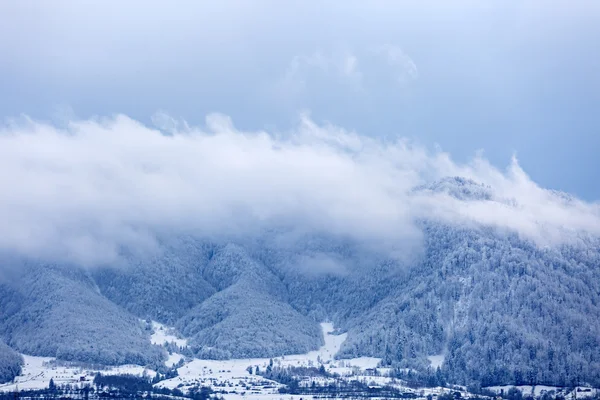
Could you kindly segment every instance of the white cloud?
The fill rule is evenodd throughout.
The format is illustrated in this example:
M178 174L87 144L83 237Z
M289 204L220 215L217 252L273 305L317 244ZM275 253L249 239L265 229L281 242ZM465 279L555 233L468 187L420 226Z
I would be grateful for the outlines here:
M298 55L293 57L282 76L275 84L275 97L292 99L312 93L316 95L333 89L338 90L342 87L351 89L352 96L364 96L370 89L366 82L382 82L387 85L395 84L400 86L404 86L418 78L418 70L414 61L397 46L388 44L364 48L360 51L351 52L347 51L333 51L325 52L318 50L308 55ZM360 68L364 64L369 67Z
M417 67L414 61L398 46L389 44L379 46L375 47L375 53L383 57L391 68L391 72L398 84L403 85L417 79L419 75Z
M307 56L297 56L293 58L286 72L287 77L293 78L301 76L309 70L316 70L330 76L337 77L352 83L359 83L362 74L359 68L357 56L348 52L333 52L329 54L325 54L321 51L317 51L312 54Z
M536 186L514 160L506 172L499 171L479 156L467 164L457 164L445 153L428 151L405 140L386 142L347 131L335 126L317 124L305 116L298 127L285 135L239 131L227 116L214 114L207 117L207 129L190 127L163 114L160 119L170 131L167 135L122 115L111 118L71 122L66 130L29 120L5 126L0 133L0 219L0 249L20 254L67 259L84 264L115 261L122 245L140 251L153 250L158 234L192 234L201 236L250 235L269 227L284 226L346 237L393 252L418 243L421 234L414 222L419 218L437 218L453 223L481 224L514 231L541 244L555 245L584 234L600 235L600 206L565 197ZM412 191L418 185L447 176L462 176L490 185L495 190L494 201L459 200L442 192Z
M348 86L355 90L360 90L362 86L362 73L359 66L359 61L356 55L350 52L344 52L334 51L327 53L318 50L308 55L298 55L293 57L283 75L276 83L276 90L280 96L286 96L291 97L301 95L310 90L311 85L316 85L318 89L323 81L332 81L340 85Z

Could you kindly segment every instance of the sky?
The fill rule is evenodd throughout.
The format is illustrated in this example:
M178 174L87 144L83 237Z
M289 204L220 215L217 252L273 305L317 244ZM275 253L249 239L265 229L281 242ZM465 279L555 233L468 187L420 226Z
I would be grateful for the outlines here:
M65 1L8 0L0 3L0 119L26 114L34 118L59 120L121 113L148 123L157 111L163 111L194 124L202 123L206 115L215 111L228 115L243 129L288 129L296 124L302 111L309 111L316 121L332 123L368 136L407 137L429 147L438 145L459 160L468 160L481 148L493 164L505 168L516 153L524 169L541 185L573 193L588 200L600 199L598 180L600 139L600 53L596 45L600 36L600 5L596 0L556 1L509 0L505 1L318 1L232 0L216 1Z
M599 233L600 161L600 51L600 3L596 1L351 1L126 1L6 1L0 2L0 140L0 214L8 230L0 241L0 247L24 253L53 251L84 263L113 258L122 243L152 246L154 230L229 232L284 221L376 243L418 240L420 234L412 221L425 213L447 220L477 222L513 230L541 244L562 242L574 232ZM415 185L453 175L465 176L495 189L495 203L466 203L439 193L408 195ZM566 191L575 197L568 200L548 190Z

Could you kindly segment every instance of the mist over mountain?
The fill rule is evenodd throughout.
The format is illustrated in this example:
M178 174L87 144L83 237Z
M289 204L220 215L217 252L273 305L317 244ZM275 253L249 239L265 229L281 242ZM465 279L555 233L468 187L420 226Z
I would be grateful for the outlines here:
M16 188L0 198L0 212L7 222L1 229L0 338L12 349L22 353L90 363L156 365L167 359L165 349L151 344L146 319L174 326L188 341L188 352L198 357L219 359L281 356L316 350L323 342L319 323L328 319L348 335L337 357L373 356L395 369L429 370L428 356L444 355L441 372L454 383L483 385L518 384L570 385L583 382L600 386L600 206L535 185L514 158L505 172L496 169L479 156L468 164L457 164L444 152L431 153L406 141L384 142L305 118L297 129L284 136L237 130L227 117L209 116L206 127L165 133L119 115L113 119L74 122L67 130L32 121L6 128L0 138L0 167L12 174L0 174L0 183ZM19 361L11 350L2 362L3 379L10 380Z

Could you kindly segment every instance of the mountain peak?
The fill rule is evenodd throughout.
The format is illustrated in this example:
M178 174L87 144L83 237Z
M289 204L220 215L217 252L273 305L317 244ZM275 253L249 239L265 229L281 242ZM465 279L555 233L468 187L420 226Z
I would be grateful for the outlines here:
M428 184L422 185L415 188L414 192L424 192L445 193L460 200L480 200L478 201L490 200L494 197L492 189L489 185L479 183L471 179L458 176L454 176L450 177L446 177Z

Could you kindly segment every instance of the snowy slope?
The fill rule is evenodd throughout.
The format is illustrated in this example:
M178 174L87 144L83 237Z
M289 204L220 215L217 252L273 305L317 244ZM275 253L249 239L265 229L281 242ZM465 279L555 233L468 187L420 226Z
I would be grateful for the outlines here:
M153 333L150 338L152 344L159 345L163 345L166 343L173 343L179 347L187 347L187 340L179 337L175 335L175 328L170 328L156 321L152 321L152 325Z

